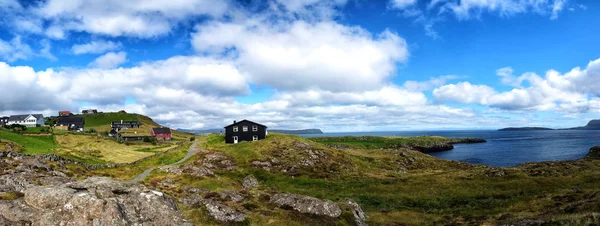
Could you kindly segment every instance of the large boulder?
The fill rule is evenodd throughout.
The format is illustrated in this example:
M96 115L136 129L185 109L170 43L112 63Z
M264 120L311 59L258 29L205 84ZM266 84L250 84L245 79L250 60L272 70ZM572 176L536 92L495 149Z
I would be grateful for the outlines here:
M359 226L368 226L365 222L366 218L368 217L364 211L362 209L359 204L352 200L347 200L343 203L346 204L351 208L351 212L352 212L355 219L356 224Z
M13 223L17 222L36 225L181 225L186 223L175 202L172 198L160 192L151 190L142 185L134 185L108 178L93 177L85 180L56 186L33 187L28 189L24 192L24 198L0 203L0 216L4 219Z
M282 208L290 208L297 211L302 213L313 214L321 216L327 216L331 217L336 218L340 216L342 212L340 207L335 203L329 200L321 200L314 197L307 196L294 194L281 193L273 195L270 199L270 202L276 204Z

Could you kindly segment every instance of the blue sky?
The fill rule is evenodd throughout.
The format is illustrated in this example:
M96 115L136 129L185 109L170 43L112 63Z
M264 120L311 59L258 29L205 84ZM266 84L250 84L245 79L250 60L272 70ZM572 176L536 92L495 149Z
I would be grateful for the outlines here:
M598 1L568 0L397 0L376 1L356 0L267 0L233 1L183 0L176 3L156 1L79 0L70 2L56 0L34 1L0 0L0 77L4 82L0 86L7 94L0 102L0 115L32 112L55 116L58 110L78 111L91 107L106 111L124 110L149 115L161 123L176 128L208 129L221 127L233 120L247 119L259 121L273 128L321 128L327 131L427 130L432 129L494 129L507 126L536 126L563 127L578 126L600 116L600 92L596 87L600 82L600 34L594 26L600 19Z

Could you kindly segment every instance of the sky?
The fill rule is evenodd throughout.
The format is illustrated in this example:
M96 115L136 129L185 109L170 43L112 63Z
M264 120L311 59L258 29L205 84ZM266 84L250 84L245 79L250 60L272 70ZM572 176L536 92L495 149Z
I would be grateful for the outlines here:
M598 28L600 1L566 0L242 0L40 0L32 1L0 0L0 115L41 113L46 116L57 115L59 110L79 111L90 108L105 112L124 110L149 116L159 123L173 128L200 129L222 128L236 120L248 119L279 129L321 128L325 132L494 129L512 126L542 126L556 128L580 126L600 117L600 32Z

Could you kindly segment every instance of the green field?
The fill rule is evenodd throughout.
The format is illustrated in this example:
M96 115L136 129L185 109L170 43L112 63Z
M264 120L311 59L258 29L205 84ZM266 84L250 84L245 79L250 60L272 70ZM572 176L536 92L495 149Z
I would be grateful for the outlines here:
M85 119L85 127L96 127L109 125L114 121L118 121L122 120L127 121L137 121L138 119L136 115L135 114L121 113L99 113L95 114L91 114L83 115Z
M0 129L0 139L3 139L11 141L17 144L22 146L24 149L23 153L30 154L44 154L53 153L53 150L60 147L54 142L54 136L25 136L1 130Z

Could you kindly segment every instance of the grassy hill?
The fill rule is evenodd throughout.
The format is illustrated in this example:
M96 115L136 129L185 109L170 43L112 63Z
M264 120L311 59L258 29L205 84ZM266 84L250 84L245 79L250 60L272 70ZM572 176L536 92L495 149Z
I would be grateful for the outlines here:
M246 223L250 225L272 224L277 225L355 225L351 218L343 217L335 219L295 213L277 208L261 197L280 192L301 194L340 202L349 198L360 204L370 217L366 222L370 225L483 225L511 224L532 219L544 221L551 225L571 224L576 225L600 222L600 197L597 186L600 179L600 160L585 160L545 163L533 163L511 168L498 168L441 160L408 148L384 149L370 141L368 145L361 144L348 148L337 149L310 139L280 134L270 134L267 139L255 142L242 142L238 144L225 144L223 136L213 134L207 137L202 147L206 151L198 154L186 164L199 167L207 162L214 166L210 159L220 155L217 165L223 162L232 162L236 168L224 167L214 169L216 176L193 176L189 174L176 175L158 171L153 172L144 183L178 198L186 197L185 188L201 188L209 190L205 199L214 196L216 192L241 189L240 181L249 174L255 175L260 182L259 188L250 192L250 196L242 202L225 203L244 212L249 219ZM211 220L205 208L180 205L186 217L199 225L216 225L220 224ZM442 138L432 137L418 137L411 141L418 143L426 143ZM166 187L160 184L165 181L173 186Z
M185 141L189 141L193 134L183 133L174 131L174 140L169 142L159 142L155 144L149 143L121 143L103 134L111 130L110 122L123 120L128 121L140 121L142 127L123 131L129 132L137 132L138 135L150 135L150 128L161 127L149 117L137 114L119 113L97 113L99 114L79 115L74 117L83 117L85 120L85 130L95 129L97 133L72 134L66 131L57 130L47 136L39 135L33 136L21 135L2 130L0 130L0 140L6 140L18 145L17 149L29 154L34 154L55 153L65 157L92 164L109 163L125 163L134 161L177 146L177 142ZM0 149L5 149L7 143L1 142ZM33 128L30 132L35 132L42 128Z

